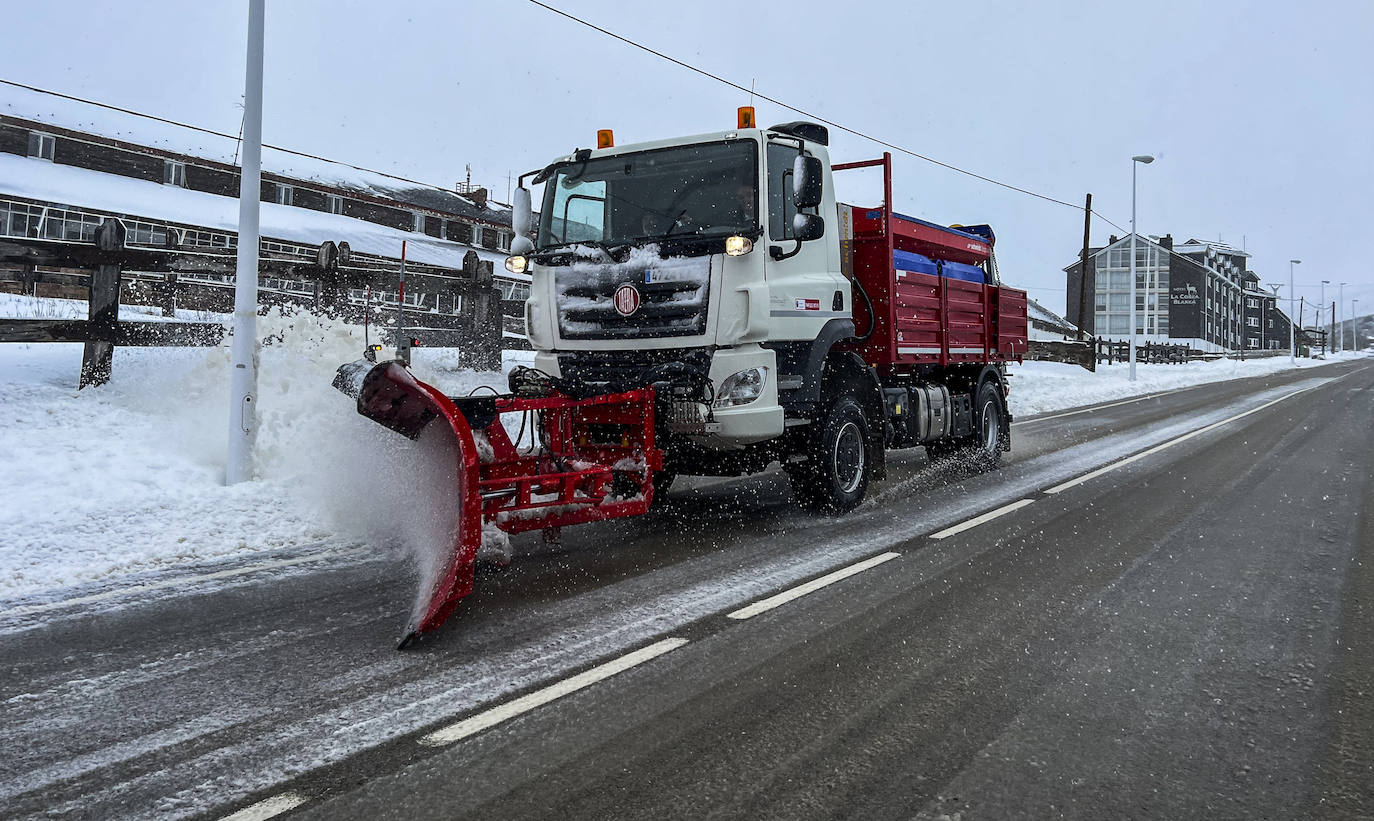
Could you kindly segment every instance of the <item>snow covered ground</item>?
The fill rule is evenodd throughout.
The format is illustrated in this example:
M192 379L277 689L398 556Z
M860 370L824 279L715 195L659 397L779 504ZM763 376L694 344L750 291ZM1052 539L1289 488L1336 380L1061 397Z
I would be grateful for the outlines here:
M262 349L260 361L260 430L256 449L257 481L223 487L228 418L229 349L117 349L110 384L76 391L82 348L80 344L0 344L0 482L8 491L0 509L0 600L47 598L70 586L86 587L129 574L286 551L345 550L362 545L401 549L426 541L443 524L427 514L436 508L414 495L445 469L428 451L356 415L352 400L330 387L336 367L362 355L362 329L303 316L274 314L259 321L260 333L283 339ZM467 393L482 384L504 385L500 374L457 369L454 350L418 349L415 356L416 373L453 394ZM530 356L512 352L507 367Z
M356 415L351 400L330 387L336 367L362 353L362 329L305 315L273 314L260 320L260 334L280 340L261 349L257 480L231 487L222 486L227 441L228 349L118 349L110 384L77 392L80 344L0 345L0 474L7 495L0 505L0 601L43 601L163 573L233 561L317 552L323 556L368 550L411 551L445 537L444 478L451 462ZM1264 360L1139 366L1140 380L1127 382L1125 366L1103 367L1095 374L1070 365L1031 363L1012 367L1011 410L1017 417L1195 384L1259 374L1289 368L1286 356ZM414 366L418 375L452 394L465 394L482 385L504 386L503 375L458 369L456 351L418 348ZM39 316L82 316L84 305L41 299ZM0 299L0 316L33 315L21 297ZM507 352L504 369L529 361L530 353Z
M1099 365L1095 374L1076 365L1048 362L1028 362L1010 367L1010 409L1015 418L1178 389L1194 385L1257 376L1293 368L1286 355L1261 359L1200 361L1183 364L1137 364L1137 381L1130 382L1128 364ZM1369 354L1342 353L1327 356L1325 360L1298 358L1296 367L1307 368L1328 364L1331 360L1364 356Z

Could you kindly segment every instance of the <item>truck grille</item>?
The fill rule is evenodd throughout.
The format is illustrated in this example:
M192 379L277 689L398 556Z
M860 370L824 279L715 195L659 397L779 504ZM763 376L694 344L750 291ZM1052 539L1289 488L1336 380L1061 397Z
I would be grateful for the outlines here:
M709 290L709 270L703 281L665 281L643 282L643 275L618 281L558 283L558 316L561 336L566 339L656 338L700 335L705 333ZM641 303L638 309L629 316L620 315L615 306L615 293L627 281L639 291Z

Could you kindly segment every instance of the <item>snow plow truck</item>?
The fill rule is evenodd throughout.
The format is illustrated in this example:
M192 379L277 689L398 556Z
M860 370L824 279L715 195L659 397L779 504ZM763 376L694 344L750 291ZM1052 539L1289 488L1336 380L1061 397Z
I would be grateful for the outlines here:
M752 109L741 109L735 130L616 147L611 131L599 132L596 149L580 149L520 178L514 199L515 240L505 266L533 278L524 316L534 355L533 368L515 368L505 394L453 398L415 378L403 361L359 361L341 367L335 385L357 399L358 412L412 439L432 423L450 428L457 442L457 487L462 509L455 542L422 614L406 627L401 645L440 626L471 588L484 529L516 533L644 514L679 474L730 476L756 473L780 462L800 507L826 514L843 514L862 502L871 481L884 478L886 450L924 446L932 457L960 456L993 467L1011 443L1005 365L1027 351L1027 294L1000 284L989 225L944 226L898 213L893 208L891 157L831 165L826 127L805 121L754 128ZM867 207L836 202L833 174L860 168L880 169L883 180L882 204ZM544 189L537 216L526 182Z

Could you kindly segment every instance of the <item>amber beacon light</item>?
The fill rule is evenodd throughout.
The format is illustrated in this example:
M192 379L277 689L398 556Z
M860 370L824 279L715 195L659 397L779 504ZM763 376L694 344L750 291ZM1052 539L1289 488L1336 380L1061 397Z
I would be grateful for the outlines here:
M755 110L753 106L742 106L737 109L737 127L740 129L751 129L755 127Z
M614 146L614 137L612 129L602 129L597 131L597 145L598 149L610 148Z

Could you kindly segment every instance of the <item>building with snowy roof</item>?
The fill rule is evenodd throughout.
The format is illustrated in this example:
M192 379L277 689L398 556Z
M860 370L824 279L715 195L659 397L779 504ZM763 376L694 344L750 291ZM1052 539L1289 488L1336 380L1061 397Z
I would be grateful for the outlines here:
M116 216L127 226L131 243L197 248L230 248L236 246L239 141L48 94L0 85L0 237L89 241L101 219ZM510 209L491 201L485 189L461 182L449 192L329 161L263 147L261 230L264 251L311 256L323 241L347 241L355 254L396 261L405 240L408 261L458 271L469 249L494 265L503 299L522 300L528 295L528 276L507 274L500 263L513 238Z
M1290 320L1279 308L1274 294L1261 289L1259 276L1246 268L1250 254L1219 241L1191 239L1177 244L1169 233L1161 237L1136 236L1136 334L1138 343L1185 344L1199 351L1218 352L1245 350L1287 350ZM1131 237L1111 237L1106 246L1089 249L1087 277L1083 277L1080 260L1064 268L1067 288L1066 319L1103 339L1124 340L1130 337Z

